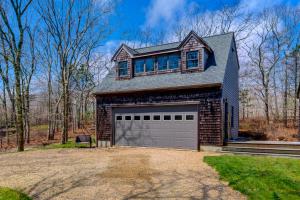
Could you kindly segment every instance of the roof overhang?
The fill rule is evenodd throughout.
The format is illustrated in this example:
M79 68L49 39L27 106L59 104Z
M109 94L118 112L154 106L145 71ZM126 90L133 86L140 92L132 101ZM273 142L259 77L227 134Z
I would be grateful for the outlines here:
M193 31L190 31L190 32L181 43L179 46L180 49L185 43L186 45L186 41L187 43L191 37L195 37L198 41L198 42L202 43L207 50L211 53L213 52L212 50L206 42Z
M162 91L171 91L189 89L195 89L216 88L220 88L222 87L222 83L213 83L211 84L204 84L198 85L182 86L174 87L156 88L145 89L135 90L118 91L106 92L101 92L101 91L92 93L95 96L101 96L116 95L120 95L136 93L144 93Z

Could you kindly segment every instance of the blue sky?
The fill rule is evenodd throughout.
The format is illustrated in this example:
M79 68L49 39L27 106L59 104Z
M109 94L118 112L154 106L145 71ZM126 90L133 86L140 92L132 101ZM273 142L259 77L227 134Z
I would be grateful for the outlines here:
M113 30L112 34L105 40L104 45L105 52L113 52L125 39L123 33L137 31L146 27L152 30L158 30L162 29L167 32L166 27L173 23L176 23L176 20L180 20L183 15L187 13L188 10L193 10L197 9L197 13L212 12L218 10L224 5L231 6L236 5L242 7L247 12L258 12L265 8L271 7L271 6L284 4L294 6L300 6L300 0L120 0L114 13L111 18L111 22Z

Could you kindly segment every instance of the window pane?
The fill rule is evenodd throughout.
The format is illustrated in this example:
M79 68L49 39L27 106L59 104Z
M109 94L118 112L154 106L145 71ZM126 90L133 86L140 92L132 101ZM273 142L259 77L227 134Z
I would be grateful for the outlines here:
M186 55L186 61L187 65L186 66L187 68L191 68L198 67L198 51L189 51L191 52L187 52Z
M175 115L174 119L177 120L182 120L182 115Z
M164 120L171 120L171 115L164 115Z
M144 60L135 60L135 65L134 70L135 68L135 73L140 73L144 72Z
M198 59L198 51L189 51L191 52L187 52L187 60Z
M198 60L191 60L187 61L187 68L194 68L198 66Z
M180 56L178 55L170 55L169 58L169 69L175 69L179 67Z
M153 118L153 120L160 120L160 115L154 115Z
M145 61L146 66L146 70L147 72L152 71L154 71L154 59L152 58L147 58Z
M168 57L166 56L159 56L157 60L158 66L158 70L167 70Z
M128 72L127 61L123 61L118 63L119 71L119 76L123 76L128 75Z
M117 115L116 120L120 121L118 120L122 120L122 116L118 116Z
M149 115L145 115L144 118L144 120L150 120L150 116Z
M194 115L186 115L186 120L194 120Z
M131 120L131 116L125 116L125 120Z
M140 120L140 116L134 116L134 120Z

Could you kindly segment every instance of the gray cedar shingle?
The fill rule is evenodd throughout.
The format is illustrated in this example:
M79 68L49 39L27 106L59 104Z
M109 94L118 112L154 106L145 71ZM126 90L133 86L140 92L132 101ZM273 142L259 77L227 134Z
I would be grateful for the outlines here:
M152 75L147 76L135 77L129 80L116 80L116 73L114 68L110 70L108 74L101 83L95 90L94 93L109 93L129 91L136 91L153 89L168 88L191 86L196 86L210 84L222 84L224 78L225 70L230 51L231 42L233 38L233 33L211 36L202 38L211 48L213 51L213 55L210 55L206 66L206 70L202 72L190 73L171 73ZM181 43L179 42L150 47L135 49L133 50L139 53L144 53L154 51L159 51L172 48L175 48Z

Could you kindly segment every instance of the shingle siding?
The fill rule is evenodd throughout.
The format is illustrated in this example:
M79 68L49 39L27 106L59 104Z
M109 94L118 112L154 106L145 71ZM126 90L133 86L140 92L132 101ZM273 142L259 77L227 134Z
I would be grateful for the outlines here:
M113 134L114 124L112 116L114 107L122 106L135 107L150 105L162 106L169 103L184 105L190 100L197 104L198 118L198 143L201 145L222 145L224 134L224 102L227 101L229 105L228 110L231 114L231 106L234 107L233 123L234 127L229 127L230 132L229 136L233 138L237 137L238 133L239 117L239 104L238 63L233 33L229 33L200 39L192 34L187 37L182 43L174 43L153 47L138 49L131 49L129 53L128 48L123 45L118 51L113 60L117 62L126 60L128 63L128 76L120 78L118 78L118 71L117 67L110 71L101 84L95 91L97 102L97 140L114 142ZM165 50L161 53L166 53L167 48L178 48L181 52L181 65L179 70L164 74L154 73L150 75L146 74L143 76L134 76L133 63L132 59L134 59L133 53L145 54L154 51ZM191 70L186 69L186 53L193 50L198 50L199 54L199 68Z
M192 89L188 90L166 91L142 93L136 93L119 95L99 96L96 97L97 101L97 139L102 140L111 141L111 145L114 143L113 139L112 108L122 105L124 106L135 107L149 105L163 105L167 103L183 103L187 101L192 101L198 104L198 136L200 145L217 145L219 146L223 144L222 135L221 94L221 90L217 88L208 88L206 89Z
M228 110L229 111L231 116L231 108L233 105L234 109L234 115L233 119L234 121L233 123L234 127L229 127L229 137L235 138L238 136L239 118L239 81L238 83L239 76L238 61L235 47L234 40L232 40L229 53L227 65L224 77L223 87L223 91L222 95L223 99L223 111L224 109L224 103L226 99L228 103ZM223 121L224 119L224 111L223 113Z

